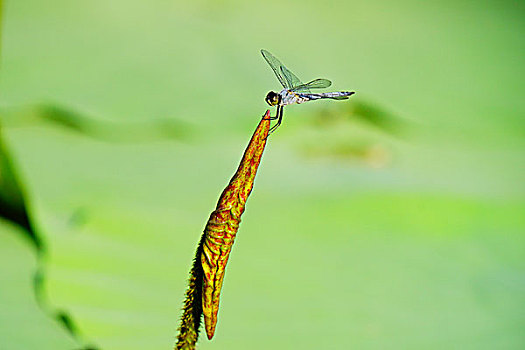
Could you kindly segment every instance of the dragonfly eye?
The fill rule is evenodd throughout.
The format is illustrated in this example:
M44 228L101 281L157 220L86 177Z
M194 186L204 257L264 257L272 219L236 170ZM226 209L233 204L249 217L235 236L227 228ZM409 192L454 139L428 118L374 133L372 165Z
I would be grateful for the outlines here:
M278 104L280 99L278 94L273 91L270 91L267 95L265 99L265 100L270 106L274 106Z

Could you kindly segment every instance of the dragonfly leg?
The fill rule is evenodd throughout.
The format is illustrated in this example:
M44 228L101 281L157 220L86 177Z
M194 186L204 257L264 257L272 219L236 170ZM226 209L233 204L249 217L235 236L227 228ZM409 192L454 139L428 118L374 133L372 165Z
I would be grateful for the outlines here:
M275 117L272 119L278 119L277 123L269 130L269 134L274 132L281 124L283 115L283 107L285 106L278 106L277 113Z
M271 116L267 118L264 119L267 120L274 120L278 119L279 109L279 105L277 108L276 115L272 117L273 116Z

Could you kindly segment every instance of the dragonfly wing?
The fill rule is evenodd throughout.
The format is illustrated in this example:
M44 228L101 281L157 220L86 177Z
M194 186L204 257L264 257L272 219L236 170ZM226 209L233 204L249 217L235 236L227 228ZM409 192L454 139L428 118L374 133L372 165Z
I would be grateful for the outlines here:
M281 72L282 72L290 87L288 88L293 91L294 91L296 87L303 85L304 85L297 76L296 76L289 70L285 67L286 66L281 65Z
M282 73L281 67L284 67L280 61L269 52L263 49L262 48L261 53L272 69L283 87L286 89L291 89L292 87L289 83L288 79L285 79L285 78Z
M309 82L295 87L291 90L295 92L309 91L309 89L327 88L328 87L332 84L330 80L326 79L316 79L314 80Z

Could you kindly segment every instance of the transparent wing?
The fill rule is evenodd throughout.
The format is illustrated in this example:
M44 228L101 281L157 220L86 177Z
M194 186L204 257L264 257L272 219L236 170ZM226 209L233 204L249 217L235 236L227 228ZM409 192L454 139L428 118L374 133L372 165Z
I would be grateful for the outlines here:
M281 68L284 67L280 61L276 58L269 52L263 49L262 48L261 53L272 69L283 87L286 89L291 89L292 87L290 84L288 79L287 79L283 76Z
M324 79L316 79L314 80L309 82L301 85L296 86L291 90L295 92L304 91L308 91L311 89L326 88L330 86L332 84L330 80Z
M303 85L304 85L297 76L296 76L284 66L282 64L280 68L290 87L287 89L293 90L297 87Z

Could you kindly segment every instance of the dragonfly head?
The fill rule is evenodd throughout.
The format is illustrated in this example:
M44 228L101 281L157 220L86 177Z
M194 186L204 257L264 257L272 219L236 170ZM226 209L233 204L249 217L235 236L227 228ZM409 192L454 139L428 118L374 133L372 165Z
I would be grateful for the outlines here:
M278 105L281 101L281 96L277 93L273 91L270 91L266 96L265 100L270 106L274 106Z

